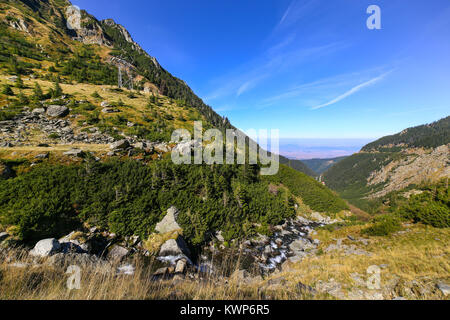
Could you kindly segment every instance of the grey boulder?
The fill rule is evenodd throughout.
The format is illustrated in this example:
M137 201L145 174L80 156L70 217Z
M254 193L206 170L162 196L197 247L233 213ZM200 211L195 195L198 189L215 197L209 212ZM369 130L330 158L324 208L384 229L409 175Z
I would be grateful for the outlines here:
M160 257L169 256L181 256L183 255L190 256L191 253L184 240L181 236L179 236L175 239L170 239L164 243L161 247L159 254Z
M51 239L45 239L38 242L35 246L30 252L31 256L42 257L47 257L57 253L61 250L61 245L58 240L57 240L53 238Z
M118 245L114 245L109 251L107 257L109 260L116 261L120 261L124 259L130 252L127 248Z
M448 283L441 283L437 284L437 288L441 291L444 296L447 296L450 292L450 285L446 284Z
M110 145L110 149L114 150L121 149L127 149L130 145L129 141L125 139L122 140L118 141L117 141L113 143Z
M69 109L66 107L64 106L52 105L47 108L47 115L51 117L63 117L69 114Z
M64 155L76 157L81 157L85 154L84 153L82 150L78 149L72 149L66 152L64 152Z

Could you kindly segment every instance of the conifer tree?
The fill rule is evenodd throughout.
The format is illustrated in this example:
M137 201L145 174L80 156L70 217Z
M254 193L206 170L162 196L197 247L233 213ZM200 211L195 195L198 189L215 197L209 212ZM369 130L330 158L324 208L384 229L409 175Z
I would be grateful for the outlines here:
M33 91L33 100L35 101L39 101L43 100L44 96L42 89L38 83L36 81Z

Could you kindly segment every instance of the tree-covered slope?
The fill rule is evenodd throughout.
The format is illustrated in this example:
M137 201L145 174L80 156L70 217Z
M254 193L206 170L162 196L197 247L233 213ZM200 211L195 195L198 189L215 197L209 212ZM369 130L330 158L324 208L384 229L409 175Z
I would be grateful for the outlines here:
M435 183L450 176L449 156L450 130L450 116L430 124L407 129L398 134L382 138L363 147L361 152L343 160L326 171L323 176L324 180L328 187L336 191L344 198L366 209L374 206L374 202L381 203L376 199L382 199L390 193L404 189L411 185L419 185L424 182Z
M450 116L430 124L409 128L397 134L391 136L387 136L380 139L363 147L362 151L368 152L376 150L381 151L384 149L395 148L398 150L402 148L433 148L450 143Z
M140 235L143 239L153 232L155 226L170 206L177 206L182 213L180 218L187 240L193 244L201 244L216 231L222 231L226 239L240 238L258 233L268 233L273 226L308 209L331 215L347 208L343 200L309 176L282 165L278 175L268 178L260 176L259 166L237 165L174 165L170 159L170 151L176 145L170 142L173 129L183 128L192 132L194 121L203 121L203 128L232 128L230 124L202 102L183 81L174 77L164 69L134 41L125 29L110 20L100 22L86 12L82 12L79 29L69 30L66 26L68 1L14 1L0 1L0 126L0 225L24 241L59 236L80 224L87 223L116 232L119 236ZM133 90L117 87L118 70L113 59L119 55L130 63L129 70L124 67L124 76L130 72L136 81ZM312 174L302 163L293 161L291 167ZM279 189L278 193L270 192L273 184ZM56 115L49 111L63 110Z
M304 173L309 176L313 177L317 176L317 172L313 170L304 163L304 161L298 160L294 160L281 156L280 157L280 163L285 165L298 171Z
M345 156L344 157L340 157L327 159L314 159L302 160L303 163L310 168L310 169L318 174L321 174L328 170L329 168L338 163L348 157Z

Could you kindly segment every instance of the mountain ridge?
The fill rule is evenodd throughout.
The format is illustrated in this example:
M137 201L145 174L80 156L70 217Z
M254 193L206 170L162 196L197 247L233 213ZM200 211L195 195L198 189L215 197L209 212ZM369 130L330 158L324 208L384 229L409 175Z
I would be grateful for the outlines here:
M394 192L398 192L413 185L420 185L424 183L436 183L450 176L450 116L428 124L406 129L397 134L384 137L363 147L360 152L343 160L326 171L323 176L325 183L343 197L351 202L367 207L366 200L374 200L381 199Z

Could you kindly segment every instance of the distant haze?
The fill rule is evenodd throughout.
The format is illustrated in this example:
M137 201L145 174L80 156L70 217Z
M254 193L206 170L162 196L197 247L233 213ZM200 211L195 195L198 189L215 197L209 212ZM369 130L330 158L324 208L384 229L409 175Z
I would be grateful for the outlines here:
M280 154L289 158L294 159L306 160L307 159L325 159L351 155L360 151L363 146L375 140L376 139L297 139L294 138L290 139L280 139Z

